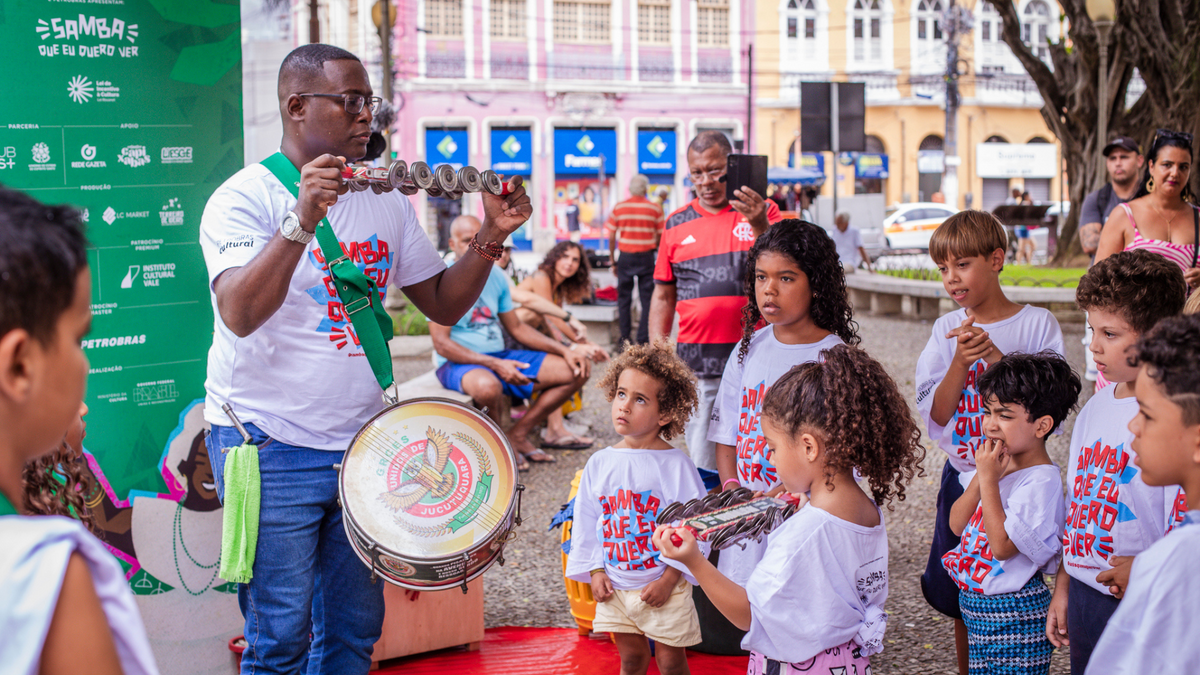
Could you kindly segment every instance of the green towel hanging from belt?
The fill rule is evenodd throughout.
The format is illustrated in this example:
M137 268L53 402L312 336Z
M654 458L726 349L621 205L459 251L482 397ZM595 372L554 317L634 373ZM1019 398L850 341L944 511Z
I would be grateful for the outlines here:
M258 450L255 445L247 443L227 450L224 467L224 507L221 552L220 577L234 583L248 583L252 578L259 524L260 502L260 479Z

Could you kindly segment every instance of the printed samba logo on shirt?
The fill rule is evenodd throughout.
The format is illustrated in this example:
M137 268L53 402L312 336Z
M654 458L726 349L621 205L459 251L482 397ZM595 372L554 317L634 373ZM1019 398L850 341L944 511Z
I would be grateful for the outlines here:
M656 527L656 519L661 503L660 499L652 495L651 491L637 492L620 487L614 495L602 495L598 498L602 513L599 525L600 540L604 553L605 564L622 570L635 571L658 567L660 553L650 539Z
M353 343L356 353L361 353L360 342L338 296L329 272L327 260L320 248L314 247L307 255L308 262L323 275L322 283L306 290L317 304L326 308L326 314L315 328L315 332L329 336L328 340L340 350ZM380 303L384 299L392 265L394 253L390 251L387 242L379 239L377 235L372 235L368 240L361 242L341 242L342 251L365 275L376 283L380 290Z
M1082 566L1071 557L1089 557L1095 555L1106 561L1113 555L1113 528L1117 523L1136 520L1137 516L1120 500L1121 486L1130 484L1138 472L1124 443L1112 447L1097 439L1089 446L1081 448L1076 466L1072 468L1074 473L1068 515L1064 529L1064 548L1068 554L1066 565L1074 567Z
M957 585L964 591L984 593L983 586L984 579L990 575L997 576L1005 573L1003 561L995 558L990 549L983 521L983 509L979 507L964 529L959 546L946 553L942 559L943 565Z
M761 420L762 401L769 388L764 381L751 388L743 388L738 427L737 446L737 469L739 482L743 485L751 485L757 482L765 483L771 486L778 482L777 469L767 459L768 446L762 431Z
M1177 489L1175 497L1171 504L1165 531L1169 533L1177 527L1184 524L1188 510L1187 498L1185 493L1181 489Z
M976 381L988 367L986 361L979 359L968 371L965 383L954 418L951 439L954 451L960 459L967 459L973 462L976 451L983 439L982 427L983 409L981 397L976 387Z

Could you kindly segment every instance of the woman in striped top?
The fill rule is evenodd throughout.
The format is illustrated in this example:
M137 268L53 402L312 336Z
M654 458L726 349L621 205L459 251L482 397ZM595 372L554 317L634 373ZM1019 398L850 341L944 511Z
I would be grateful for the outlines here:
M1189 184L1193 154L1193 134L1159 129L1147 155L1147 172L1141 188L1134 199L1112 212L1103 229L1095 260L1097 263L1118 251L1143 248L1159 254L1179 265L1190 288L1200 287L1200 269L1197 265L1197 229L1200 225L1200 211L1194 203L1195 197Z

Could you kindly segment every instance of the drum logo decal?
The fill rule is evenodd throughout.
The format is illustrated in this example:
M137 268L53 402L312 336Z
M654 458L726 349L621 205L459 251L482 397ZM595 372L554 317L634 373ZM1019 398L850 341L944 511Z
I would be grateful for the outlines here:
M476 469L465 452L443 431L428 427L425 439L415 441L398 449L389 464L386 478L388 491L381 493L379 498L396 516L396 520L403 529L418 536L434 537L454 532L473 521L490 494L493 476L488 458L479 442L467 434L457 432L453 434L455 440L470 449L476 460Z

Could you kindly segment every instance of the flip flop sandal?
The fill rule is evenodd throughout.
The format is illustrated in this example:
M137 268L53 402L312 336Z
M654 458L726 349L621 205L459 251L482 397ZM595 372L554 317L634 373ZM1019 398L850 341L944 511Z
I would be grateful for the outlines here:
M518 453L521 459L521 460L516 467L519 472L524 472L529 470L531 466L525 458L525 456Z
M557 462L557 459L550 455L539 449L524 455L525 459L529 462L536 463L553 463Z
M542 448L560 450L583 450L593 447L594 442L586 442L579 439L575 435L570 435L551 442L544 440L540 444Z

